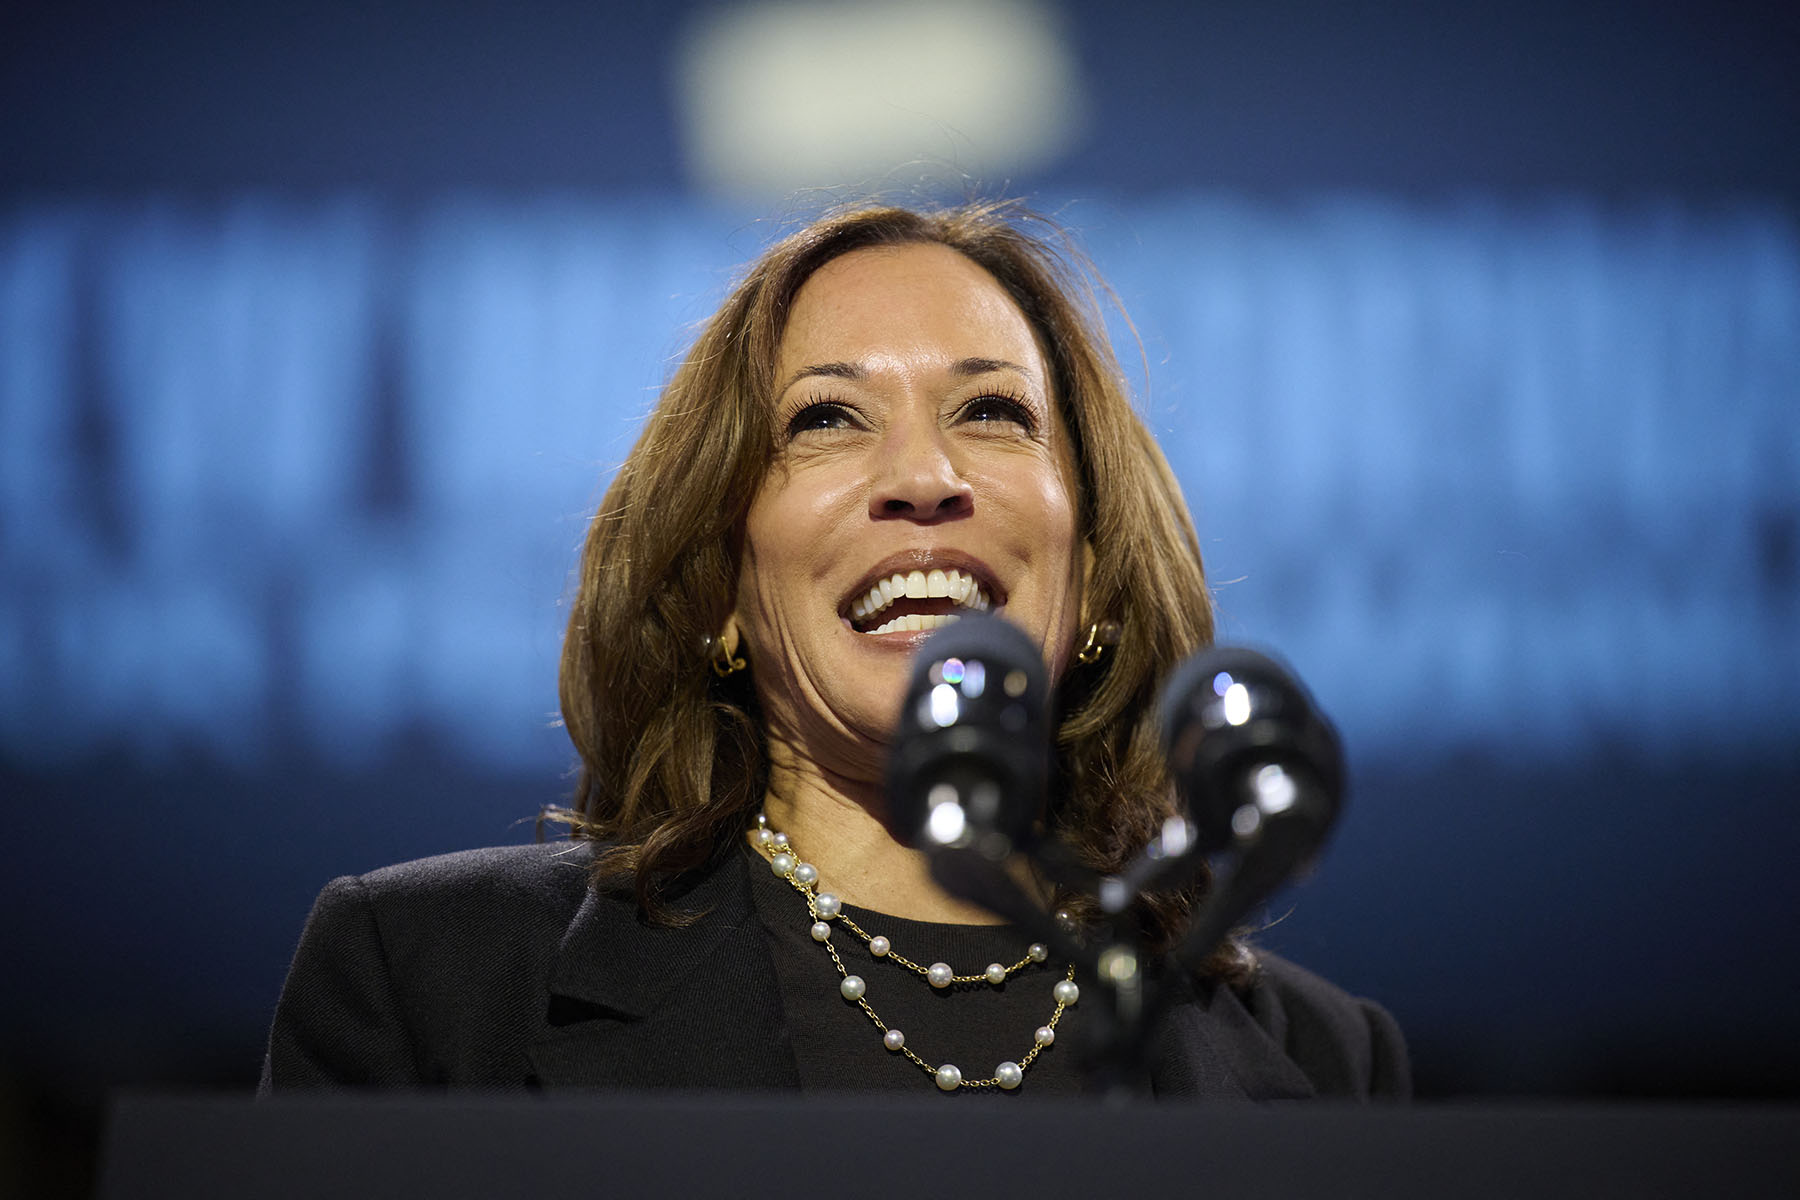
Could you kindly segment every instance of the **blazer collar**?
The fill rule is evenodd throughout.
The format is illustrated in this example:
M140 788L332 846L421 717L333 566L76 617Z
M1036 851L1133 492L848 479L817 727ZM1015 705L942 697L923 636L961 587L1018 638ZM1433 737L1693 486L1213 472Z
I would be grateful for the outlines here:
M560 1087L793 1088L800 1084L769 951L752 905L745 857L735 852L694 881L673 903L698 916L688 925L670 928L651 925L639 917L633 898L588 890L561 941L549 981L549 1027L528 1052L541 1083Z
M677 909L698 915L692 924L676 927L654 927L639 915L633 895L602 893L590 887L561 941L550 979L551 994L580 1000L624 1017L642 1017L656 1010L671 991L690 981L736 936L740 938L753 914L742 856L732 855L716 868L699 877L671 902Z

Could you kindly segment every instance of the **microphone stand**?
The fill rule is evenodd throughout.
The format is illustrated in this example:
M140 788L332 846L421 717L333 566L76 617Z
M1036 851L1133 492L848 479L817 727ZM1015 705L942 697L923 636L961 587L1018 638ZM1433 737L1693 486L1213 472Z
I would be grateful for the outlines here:
M1016 925L1069 961L1085 976L1099 981L1101 994L1083 1012L1098 1014L1083 1021L1083 1031L1077 1038L1089 1091L1111 1100L1149 1095L1149 1071L1141 1053L1120 1053L1139 1044L1146 997L1142 950L1134 931L1117 929L1117 922L1109 922L1097 943L1084 942L1040 906L1005 870L1002 863L971 848L945 848L933 854L931 874L947 891L979 904ZM1063 847L1046 842L1027 847L1027 852L1052 880L1094 893L1109 882L1077 862Z
M1148 1094L1151 1076L1150 1052L1155 1031L1181 992L1179 988L1150 976L1143 940L1129 922L1132 908L1144 893L1171 885L1196 871L1206 855L1197 830L1185 817L1171 817L1158 837L1119 875L1099 877L1055 842L1039 842L1023 848L1051 880L1095 894L1106 920L1095 943L1083 942L1046 912L1004 868L1005 854L996 858L971 847L943 848L934 853L930 870L940 886L1009 920L1071 961L1099 986L1101 1003L1085 1011L1100 1013L1086 1022L1079 1038L1090 1092L1115 1101ZM1230 819L1231 839L1214 858L1215 882L1171 956L1177 968L1194 976L1244 917L1294 876L1318 848L1338 811L1334 795L1305 768L1264 762L1242 772L1244 795Z
M1206 855L1201 831L1186 818L1176 815L1120 875L1089 880L1109 923L1102 946L1084 955L1084 963L1101 985L1106 1001L1104 1021L1085 1039L1092 1089L1111 1099L1149 1092L1152 1040L1161 1022L1182 992L1173 980L1159 982L1148 976L1141 938L1120 926L1142 895L1195 874ZM1214 883L1171 956L1177 969L1197 977L1213 953L1250 912L1291 879L1316 853L1338 812L1337 794L1304 765L1254 761L1240 770L1240 800L1230 818L1231 840L1213 857Z
M1291 879L1314 856L1336 816L1338 805L1335 793L1304 768L1266 762L1241 774L1245 795L1230 818L1231 840L1214 858L1214 883L1172 954L1177 968L1198 977L1207 961L1245 916ZM1124 874L1102 881L1103 907L1127 907L1146 891L1197 870L1205 852L1186 818L1176 817L1166 824L1163 836L1153 841ZM1124 1075L1147 1074L1152 1035L1176 998L1177 988L1165 985L1149 990L1135 1020L1119 1024L1109 1050Z

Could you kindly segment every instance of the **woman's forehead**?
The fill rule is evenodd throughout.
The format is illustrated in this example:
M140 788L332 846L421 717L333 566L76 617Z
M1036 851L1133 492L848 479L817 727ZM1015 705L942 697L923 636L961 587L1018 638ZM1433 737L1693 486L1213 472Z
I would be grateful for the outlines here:
M1037 335L1022 311L990 272L952 248L933 243L861 248L831 260L814 272L796 294L778 349L777 380L810 364L847 363L876 369L907 364L923 366L935 359L945 365L980 359L1017 364L1043 381L1044 358Z

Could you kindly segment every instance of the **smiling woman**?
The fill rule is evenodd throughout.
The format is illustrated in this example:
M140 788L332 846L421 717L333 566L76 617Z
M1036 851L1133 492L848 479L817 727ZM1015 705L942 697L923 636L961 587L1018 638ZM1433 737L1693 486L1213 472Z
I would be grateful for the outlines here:
M1117 872L1155 836L1175 804L1156 736L1154 699L1165 672L1211 639L1211 611L1194 530L1163 457L1132 410L1079 257L1058 230L1015 206L976 205L931 213L871 206L830 214L777 244L750 268L679 367L590 526L563 654L562 711L583 765L567 843L428 860L329 885L309 921L272 1032L264 1085L341 1084L917 1088L921 1068L945 1092L1037 1092L1080 1090L1080 1064L1048 1051L1081 994L1075 970L988 913L937 889L923 857L890 831L883 767L913 655L930 630L970 609L992 609L1024 631L1043 656L1056 697L1055 773L1041 825L1095 872ZM1195 976L1159 967L1178 1003L1161 1033L1150 1082L1158 1094L1251 1097L1404 1093L1405 1049L1386 1014L1273 957L1230 942ZM1206 884L1144 897L1134 913L1151 948L1166 949ZM1093 902L1055 890L1020 863L1013 874L1032 898L1079 927Z

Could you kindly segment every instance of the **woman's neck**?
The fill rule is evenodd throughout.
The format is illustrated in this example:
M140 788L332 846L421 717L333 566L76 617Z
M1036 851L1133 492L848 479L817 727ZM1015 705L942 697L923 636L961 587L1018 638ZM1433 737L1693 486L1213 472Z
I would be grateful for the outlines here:
M770 784L764 800L764 812L771 828L789 836L799 858L819 869L819 890L831 892L847 904L906 919L963 924L998 924L1004 921L986 909L946 894L931 877L927 855L898 843L879 818L877 806L884 803L880 787L863 786L772 757ZM1026 880L1047 903L1048 891Z

